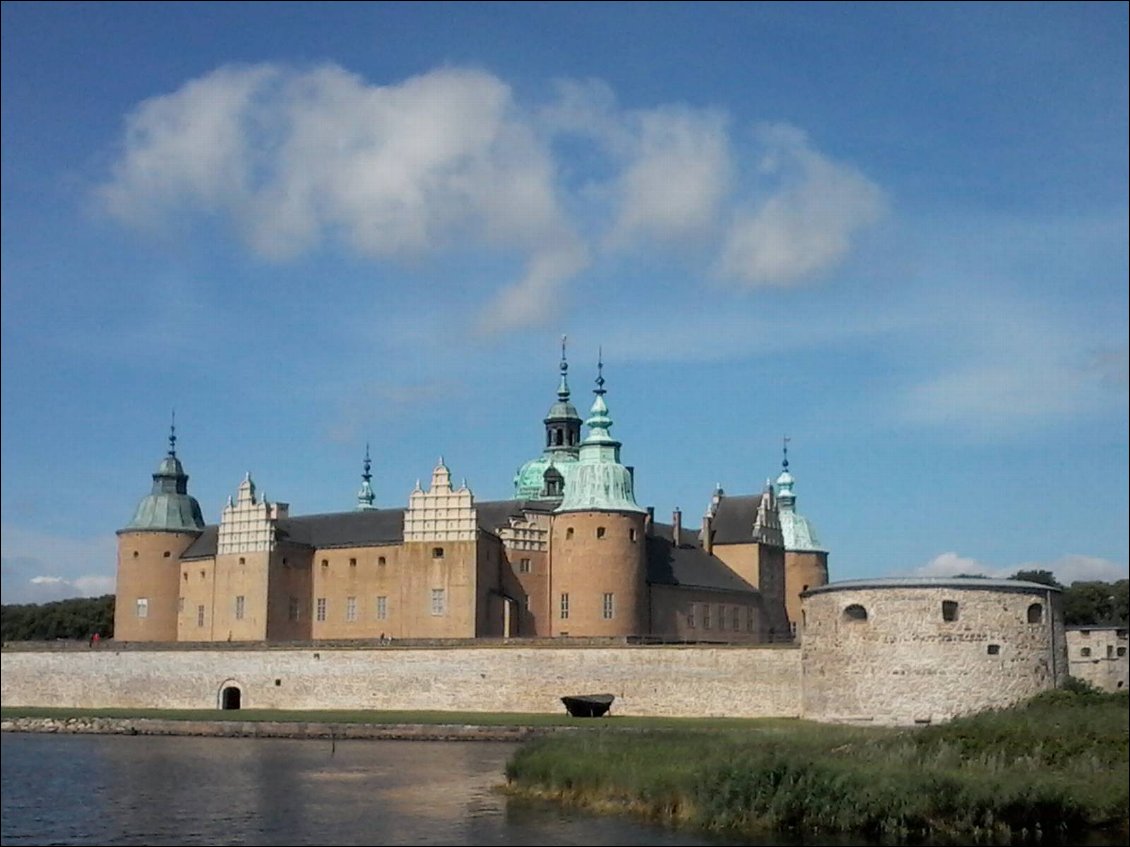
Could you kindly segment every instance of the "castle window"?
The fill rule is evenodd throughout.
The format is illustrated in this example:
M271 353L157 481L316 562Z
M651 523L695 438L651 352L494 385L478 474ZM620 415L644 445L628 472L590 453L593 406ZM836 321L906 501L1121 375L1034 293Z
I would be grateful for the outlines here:
M200 569L200 575L201 579L205 579L206 577L206 571L202 569L201 571Z
M856 604L851 604L844 609L843 615L843 619L848 622L865 621L869 618L866 610L862 605Z
M356 567L357 563L357 559L355 558L351 558L350 557L349 562L350 567Z
M1121 646L1117 648L1116 653L1118 657L1122 657L1126 655L1127 648Z
M561 430L557 430L555 434L555 438L556 446L563 446L563 433Z
M1114 654L1114 649L1113 645L1107 645L1106 652L1106 658L1113 658Z
M321 562L321 566L323 569L327 569L329 567L329 563L328 559L323 559Z
M614 618L614 593L603 593L603 601L602 616L606 621Z
M958 620L958 603L955 601L942 601L942 612L943 620L947 622L953 622Z
M288 559L285 557L282 558L282 563L284 566L288 566Z
M316 620L320 622L326 621L327 617L327 601L325 597L321 597L316 599Z
M245 595L239 595L235 597L235 620L243 620L245 611Z
M634 527L629 530L629 540L633 542L637 541L637 531Z
M197 627L204 627L205 617L205 605L197 605Z
M566 539L573 539L574 531L573 527L568 527L566 530Z
M740 616L740 608L736 606L732 608L731 621L731 626L732 630L737 631L740 629L739 614Z
M183 572L183 581L187 581L189 577L188 571L187 570Z
M288 613L288 617L290 621L298 621L300 617L300 613L301 605L298 597L294 596L289 596Z
M686 624L689 629L695 629L695 608L693 602L688 609L686 617Z
M245 565L246 563L245 557L240 556L242 557L239 557L238 564L241 565Z
M1039 603L1032 603L1027 610L1027 621L1030 623L1041 623L1043 618L1043 606Z
M601 539L605 537L605 527L597 527L596 532L596 538Z
M531 560L528 558L521 558L519 564L519 573L531 573Z
M711 621L710 604L703 604L703 629L711 629Z
M185 601L184 603L185 598L182 596L178 598L178 613L182 613L184 611Z
M139 552L135 550L135 551L132 552L132 558L137 559L139 556Z
M1000 655L1000 645L996 644L988 644L987 651L988 655Z
M138 618L148 618L148 598L138 598L136 602L136 614Z
M1080 655L1085 658L1090 657L1092 652L1090 647L1083 647L1080 651Z
M569 619L569 593L562 593L560 596L560 619Z
M379 556L377 561L378 567L384 567L386 564L386 556Z
M431 590L431 614L435 616L441 616L445 614L445 590L441 588Z
M378 596L376 599L376 618L379 620L383 620L387 619L388 607L387 596Z
M440 559L444 557L444 547L434 547L432 550L432 558L436 559Z
M163 553L163 557L166 558L170 558L172 552L168 551L164 551Z
M346 622L355 622L357 619L357 602L355 596L346 597Z

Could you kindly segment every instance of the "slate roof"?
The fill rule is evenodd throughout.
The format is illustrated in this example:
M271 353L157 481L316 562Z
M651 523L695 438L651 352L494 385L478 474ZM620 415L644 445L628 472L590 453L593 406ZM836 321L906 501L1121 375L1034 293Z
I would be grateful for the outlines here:
M684 529L680 534L680 545L674 545L672 538L673 526L655 523L652 527L652 534L647 537L647 581L652 584L697 587L718 590L749 592L757 592L756 588L739 576L719 559L703 550L698 544L698 534Z
M404 508L349 511L286 518L278 521L278 539L317 549L390 545L402 543L403 539ZM555 504L535 501L508 500L476 503L475 507L480 530L493 533L506 524L510 516L521 517L524 510L550 512ZM182 559L210 558L216 555L218 544L218 526L210 524L182 555Z
M752 532L762 498L762 493L752 495L724 495L719 502L712 525L714 535L713 544L728 544L753 542Z

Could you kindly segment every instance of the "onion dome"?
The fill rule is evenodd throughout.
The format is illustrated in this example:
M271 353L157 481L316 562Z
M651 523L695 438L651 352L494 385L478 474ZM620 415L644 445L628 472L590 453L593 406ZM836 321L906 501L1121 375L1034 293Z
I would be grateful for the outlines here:
M784 438L782 470L776 481L779 518L785 549L792 551L823 551L812 524L806 518L795 511L796 498L793 490L794 478L789 471L789 464L787 454L787 445L790 438Z
M130 523L125 527L125 531L157 531L180 532L201 531L205 524L198 501L187 493L188 477L175 453L175 422L170 429L168 454L161 461L157 470L152 476L153 482L151 493L141 500Z

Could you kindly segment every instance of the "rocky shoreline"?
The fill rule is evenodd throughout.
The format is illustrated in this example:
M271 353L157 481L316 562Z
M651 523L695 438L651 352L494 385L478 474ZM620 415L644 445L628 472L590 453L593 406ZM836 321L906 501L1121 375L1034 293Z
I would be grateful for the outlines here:
M276 738L342 740L501 741L515 742L552 732L575 729L571 727L490 726L466 725L386 724L263 721L217 720L175 720L144 718L76 717L62 719L38 717L16 717L0 720L0 731L69 734L141 735Z

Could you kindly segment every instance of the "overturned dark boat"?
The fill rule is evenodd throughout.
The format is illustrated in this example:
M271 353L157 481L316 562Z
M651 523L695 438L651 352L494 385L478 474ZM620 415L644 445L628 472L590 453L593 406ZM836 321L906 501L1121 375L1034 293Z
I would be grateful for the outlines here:
M589 694L585 695L574 695L560 697L570 715L576 717L600 717L606 714L615 698L614 694Z

